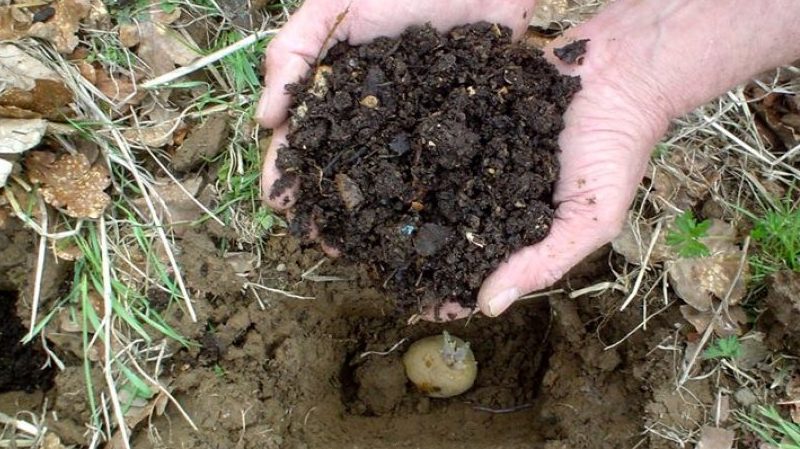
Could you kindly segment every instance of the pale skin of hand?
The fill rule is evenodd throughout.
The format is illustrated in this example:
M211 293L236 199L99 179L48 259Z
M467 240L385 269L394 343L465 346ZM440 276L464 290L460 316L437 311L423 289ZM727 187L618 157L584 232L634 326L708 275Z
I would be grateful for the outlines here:
M671 118L684 113L758 73L791 61L800 55L800 6L793 0L618 0L595 18L569 31L545 52L563 73L581 76L582 86L565 115L565 128L559 138L561 173L553 195L557 210L549 236L540 243L517 251L486 279L478 295L478 304L484 315L498 316L522 295L551 286L583 258L618 235L627 210L644 173L651 149L664 132ZM400 6L378 0L330 1L308 0L268 47L266 61L267 81L257 115L262 125L274 129L273 141L265 159L263 189L267 204L278 209L292 207L293 198L269 198L270 187L279 176L274 166L277 146L285 143L288 100L281 87L304 77L325 42L327 48L339 39L358 45L379 36L396 36L409 25L430 22L440 30L481 20L500 23L511 27L517 36L524 30L532 3L528 1L406 1ZM591 39L583 65L568 66L552 58L552 49L577 39ZM438 315L462 317L472 312L448 303ZM327 34L349 3L350 9L327 44Z

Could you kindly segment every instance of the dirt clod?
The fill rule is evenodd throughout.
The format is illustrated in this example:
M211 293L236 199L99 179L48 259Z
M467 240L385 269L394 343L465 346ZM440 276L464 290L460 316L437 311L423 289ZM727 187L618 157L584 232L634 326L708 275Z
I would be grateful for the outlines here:
M587 49L587 45L590 40L588 39L580 39L564 46L553 50L555 56L559 58L562 61L568 64L575 64L582 65Z
M280 149L277 164L283 175L270 194L279 196L299 178L301 185L291 228L295 235L306 236L316 222L323 242L342 251L347 259L376 266L376 280L395 293L399 306L406 308L423 303L436 304L448 298L470 305L483 278L515 249L540 241L547 235L553 217L552 188L558 174L557 137L563 126L562 115L580 84L579 79L560 75L538 50L511 43L509 30L483 23L456 28L442 36L429 26L409 28L399 39L381 38L357 48L341 43L330 50L323 67L301 84L287 86L294 97L288 146Z

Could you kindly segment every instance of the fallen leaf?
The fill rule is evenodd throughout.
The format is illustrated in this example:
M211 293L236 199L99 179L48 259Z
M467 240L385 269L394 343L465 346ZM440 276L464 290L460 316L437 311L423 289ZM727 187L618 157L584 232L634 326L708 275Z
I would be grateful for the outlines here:
M13 119L0 119L0 154L18 154L32 148L38 144L44 135L47 128L47 121L40 119L23 120Z
M37 37L52 42L55 46L59 53L66 54L72 53L78 45L79 41L77 34L82 20L88 17L92 9L92 6L89 0L56 0L52 7L55 9L55 16L46 22L33 23L26 34L31 37Z
M52 6L55 10L55 16L46 22L41 22L32 24L27 32L28 36L35 37L47 40L53 43L58 51L63 54L68 54L75 50L79 42L77 35L80 23L83 19L87 18L92 10L92 5L89 0L56 0Z
M729 305L735 305L746 295L746 283L749 272L747 262L743 266L741 276L736 277L742 260L742 251L736 244L736 230L731 224L713 218L711 227L707 231L706 236L699 239L709 250L711 254L707 257L685 258L678 258L668 264L668 269L670 284L680 298L699 311L706 311L710 309L714 299L721 300L731 291L728 297Z
M159 216L165 224L175 226L181 224L188 224L202 217L203 211L192 198L200 195L203 182L201 178L196 176L182 181L180 186L169 179L156 180L154 188L158 197L151 198ZM150 213L144 198L133 199L133 204L142 212L146 220L152 220ZM177 234L181 234L181 229L176 229Z
M135 85L131 78L125 75L111 75L102 67L95 70L95 86L107 97L115 104L124 105L137 105L146 96L146 92L137 90Z
M11 44L0 44L0 116L12 118L36 118L43 117L53 119L61 119L72 114L68 106L73 100L73 95L56 73L39 60L27 53L21 48Z
M0 188L4 186L13 169L13 161L4 159L1 156L6 155L17 155L30 149L38 145L44 135L47 128L47 121L39 119L21 120L0 118Z
M653 227L643 221L635 220L630 213L624 223L622 232L612 242L612 247L615 252L623 256L628 263L637 265L641 264L651 242L654 230ZM649 263L659 263L669 259L669 249L665 243L665 233L662 228L662 232L659 235L649 259Z
M742 332L742 325L747 322L747 316L745 310L739 306L734 306L730 307L727 313L723 312L719 314L715 320L714 314L712 310L700 311L689 305L682 305L679 309L684 319L690 323L695 329L698 334L702 334L714 320L714 333L718 336L722 338L734 335L740 335Z
M62 208L67 215L77 218L98 218L110 202L110 198L104 191L111 183L107 169L99 163L91 164L84 154L63 154L57 159L55 153L36 151L30 153L25 161L28 177L31 182L40 184L40 191L44 200L55 207Z
M25 90L30 90L34 88L36 80L45 80L60 81L61 79L56 72L52 70L39 60L25 52L25 51L12 43L0 44L0 84L6 88L15 88Z
M0 6L0 40L15 40L25 36L32 22L32 15L24 13L19 6L13 5L11 6Z
M228 133L228 121L225 114L221 113L217 114L213 114L192 130L181 146L176 150L172 160L172 165L175 170L179 172L185 172L194 168L204 161L209 161L219 154L225 146Z
M735 433L731 430L707 426L703 426L701 433L700 440L694 449L731 449L733 446L735 438Z
M13 163L4 159L0 158L0 187L4 187L13 170Z
M123 135L128 139L142 145L158 148L172 143L173 131L175 127L174 122L166 122L162 123L158 123L152 126L143 126L130 129L123 131Z
M167 14L158 2L153 2L144 14L146 19L134 24L126 24L120 27L119 33L121 42L128 47L138 46L137 53L150 68L154 77L174 70L176 66L182 66L190 64L201 56L187 44L186 39L178 35L177 32L167 26L179 18L181 13L180 8L176 8Z

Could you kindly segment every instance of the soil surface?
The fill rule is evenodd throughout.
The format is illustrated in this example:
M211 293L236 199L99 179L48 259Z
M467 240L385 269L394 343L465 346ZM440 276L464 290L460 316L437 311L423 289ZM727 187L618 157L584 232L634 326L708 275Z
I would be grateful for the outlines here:
M619 313L622 292L572 300L561 294L517 304L499 319L481 317L444 324L424 323L409 325L390 299L375 286L368 267L340 262L319 263L325 256L290 237L272 237L267 243L258 277L264 285L295 295L243 288L242 278L220 255L215 233L196 229L177 242L187 282L196 289L194 301L199 321L194 323L177 307L165 306L160 310L166 321L200 345L171 349L172 357L163 361L160 378L198 427L195 431L172 404L141 421L133 431L132 448L231 448L302 449L306 448L379 449L401 448L460 449L615 449L624 448L663 449L677 447L657 435L675 428L691 429L705 420L718 388L736 389L705 376L676 390L674 384L679 362L668 344L691 329L684 325L677 306L649 319L647 330L626 335L642 323L642 310L633 306ZM480 369L475 386L462 396L446 399L430 399L417 392L405 378L399 358L413 341L445 330L471 342ZM80 358L66 357L64 370L56 372L52 387L45 393L26 394L16 391L0 394L0 411L9 414L48 407L47 424L67 444L86 445L85 426L91 415L84 388L86 374ZM607 250L586 261L566 277L563 283L577 289L610 279ZM778 339L793 327L793 308L777 312L774 320L788 325L768 324ZM776 299L796 296L796 282L777 279ZM304 280L302 275L315 266L318 279L340 279L326 282ZM99 366L90 373L96 386L104 383ZM736 391L737 406L754 393ZM650 310L663 306L661 298L653 298Z
M394 293L399 307L406 308L452 300L474 305L476 291L487 274L516 249L539 241L547 235L553 217L552 190L559 171L557 138L563 127L562 115L580 84L579 79L560 75L539 50L511 42L509 29L483 23L457 28L442 36L429 26L409 28L399 39L382 38L357 48L342 43L333 47L312 76L302 84L287 86L294 96L288 147L280 148L277 164L283 175L270 193L275 198L300 181L291 227L293 234L308 237L316 227L324 244L342 251L348 260L369 264L378 283Z

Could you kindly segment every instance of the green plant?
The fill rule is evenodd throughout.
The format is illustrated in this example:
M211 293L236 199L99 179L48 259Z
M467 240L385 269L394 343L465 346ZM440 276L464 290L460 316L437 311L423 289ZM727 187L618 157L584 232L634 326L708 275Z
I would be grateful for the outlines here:
M685 258L704 257L710 255L709 248L699 240L705 236L711 224L710 220L704 220L698 223L691 209L676 217L673 227L668 233L666 239L667 244L675 248L679 256Z
M732 336L718 339L709 347L703 352L703 358L710 360L715 359L723 359L735 360L741 356L741 344L738 338L734 335Z
M783 270L800 271L800 209L796 208L793 202L787 199L773 204L764 213L762 217L756 217L751 214L754 225L751 235L756 250L750 258L750 263L754 282L760 282L773 273Z
M749 416L743 413L738 413L739 420L748 428L755 433L765 442L778 449L800 449L800 425L784 419L774 407L758 407L758 413L755 417Z

